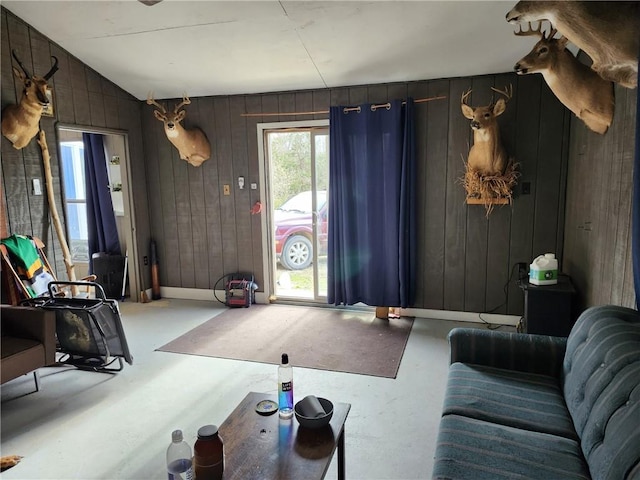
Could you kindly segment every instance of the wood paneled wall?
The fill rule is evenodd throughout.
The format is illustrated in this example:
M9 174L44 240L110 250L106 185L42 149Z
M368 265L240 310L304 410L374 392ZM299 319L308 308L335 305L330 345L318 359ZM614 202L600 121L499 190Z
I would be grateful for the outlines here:
M19 58L29 71L42 74L48 71L52 63L51 55L59 59L59 69L48 83L53 87L54 109L55 118L42 117L41 126L45 133L50 154L53 183L58 214L63 222L65 216L62 202L61 181L58 155L56 123L61 123L87 127L106 128L128 132L130 162L134 187L134 207L137 224L134 234L142 256L147 255L149 240L149 223L147 207L147 197L141 129L141 102L84 64L11 13L1 8L1 55L2 107L19 102L23 85L12 73L11 50L15 49ZM21 150L14 149L9 141L2 136L2 181L6 197L6 207L9 233L20 233L41 237L47 245L47 255L61 279L66 277L61 248L50 218L46 194L35 196L32 191L32 179L40 178L44 191L44 172L40 149L35 139ZM150 286L149 269L139 258L143 288Z
M562 270L571 275L585 305L608 303L634 306L630 245L631 185L636 90L616 89L616 115L613 126L604 137L589 132L557 101L539 75L521 76L506 74L381 85L374 85L255 95L192 98L185 125L202 127L213 145L213 157L197 169L180 160L149 107L85 65L1 7L2 106L18 101L21 89L12 76L10 50L15 48L26 66L40 72L49 70L52 55L58 56L61 68L53 78L56 118L42 118L50 147L58 210L62 214L55 122L127 131L134 189L135 232L144 289L150 286L149 269L143 263L151 237L158 243L162 286L209 288L224 274L242 270L253 271L262 284L262 233L259 216L249 216L249 209L258 198L258 191L233 189L230 197L222 196L222 184L235 185L237 176L244 176L248 184L259 181L256 124L274 121L274 117L240 117L243 112L261 113L327 110L330 105L351 105L410 97L418 98L445 95L447 99L417 105L419 246L416 308L483 312L496 308L499 313L522 314L523 295L514 282L514 265L546 252L557 253ZM489 86L501 87L513 83L514 95L500 121L504 145L519 164L521 175L512 206L497 207L487 220L483 207L465 205L461 178L472 135L469 123L460 112L460 96L465 89L473 87L472 106L490 102ZM45 197L31 195L31 178L43 178L40 150L35 141L18 152L2 137L2 181L10 232L23 232L45 238L58 271L64 271L59 246L51 227ZM281 121L306 119L310 116L277 116ZM523 196L519 190L524 182L530 183L531 193Z
M635 308L635 297L633 277L631 239L633 172L635 145L637 89L631 90L616 86L615 93L616 106L613 124L605 135L598 135L587 129L582 122L574 117L571 124L565 236L566 240L563 268L572 277L579 293L580 308L603 304L614 304Z
M262 286L262 232L259 218L248 213L258 196L258 191L235 189L237 176L244 176L247 183L259 182L256 125L261 122L274 122L274 116L242 117L242 113L282 113L328 110L330 105L352 105L383 102L409 96L416 98L443 96L448 98L417 105L418 177L418 251L417 308L522 314L523 294L514 283L516 262L530 262L535 256L549 251L562 255L569 115L538 76L518 77L512 74L255 95L196 98L187 109L186 126L200 126L212 143L212 158L197 169L178 159L178 154L165 137L162 123L154 119L151 106L142 111L142 120L150 204L151 234L158 242L162 286L212 288L220 276L237 271L252 271ZM483 206L466 206L464 188L459 182L472 138L469 122L460 112L460 97L467 88L473 88L470 105L490 104L492 85L499 88L513 84L514 95L500 121L504 144L520 166L521 182L529 182L531 189L530 195L521 195L518 185L513 205L496 208L487 219ZM303 120L311 117L291 114L275 117L280 121ZM232 185L232 196L222 196L223 184ZM179 98L165 102L170 109ZM310 118L328 118L321 114Z

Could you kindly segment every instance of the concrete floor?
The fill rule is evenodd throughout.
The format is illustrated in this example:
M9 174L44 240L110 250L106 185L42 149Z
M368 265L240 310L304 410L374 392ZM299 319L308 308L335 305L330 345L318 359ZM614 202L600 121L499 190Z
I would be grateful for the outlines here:
M249 362L157 352L157 348L207 320L222 310L216 302L163 299L146 304L120 303L123 323L134 362L115 375L81 371L68 367L41 368L42 390L33 394L33 376L24 376L1 386L1 455L17 454L24 456L20 464L2 473L2 479L165 479L165 453L174 429L181 428L187 442L193 447L198 427L207 424L220 424L249 391L276 393L276 366ZM482 325L416 318L396 379L392 379L300 368L294 368L295 398L312 394L353 405L346 423L346 473L350 480L402 480L430 478L448 365L448 348L446 336L450 329L459 325L482 327ZM335 479L337 466L334 458L325 478Z

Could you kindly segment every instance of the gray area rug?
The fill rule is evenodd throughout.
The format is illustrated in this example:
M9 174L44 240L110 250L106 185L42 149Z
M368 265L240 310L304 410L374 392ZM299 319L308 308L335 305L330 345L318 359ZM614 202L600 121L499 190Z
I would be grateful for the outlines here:
M273 364L280 364L281 353L288 353L292 366L392 378L396 376L413 323L413 318L378 319L373 312L367 312L327 308L277 305L254 305L248 308L235 308L227 310L158 349L160 351L231 359Z

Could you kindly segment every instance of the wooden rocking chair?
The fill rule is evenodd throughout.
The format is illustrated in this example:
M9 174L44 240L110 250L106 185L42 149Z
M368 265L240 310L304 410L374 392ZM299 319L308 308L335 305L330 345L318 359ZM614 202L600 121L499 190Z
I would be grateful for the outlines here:
M32 303L32 300L42 297L48 299L48 293L46 292L40 295L35 294L29 283L25 276L20 274L20 269L16 262L15 258L9 251L6 245L0 243L0 247L2 274L3 303L9 303L13 305L18 305L26 303ZM41 261L43 270L49 274L52 282L58 282L55 273L44 252L44 243L37 237L26 236L31 242ZM82 287L83 292L72 293L78 289L75 285L57 289L54 295L64 297L72 297L76 296L88 298L91 293L91 285L88 284ZM82 282L93 282L97 279L96 275L90 275L81 279Z

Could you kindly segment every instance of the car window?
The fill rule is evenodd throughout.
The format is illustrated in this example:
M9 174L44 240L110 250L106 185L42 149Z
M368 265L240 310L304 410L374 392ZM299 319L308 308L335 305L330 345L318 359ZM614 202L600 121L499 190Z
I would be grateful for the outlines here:
M285 202L282 206L278 208L279 210L303 213L312 213L312 191L306 191L295 195ZM326 191L317 191L317 199L318 209L321 209L324 205L326 201Z

